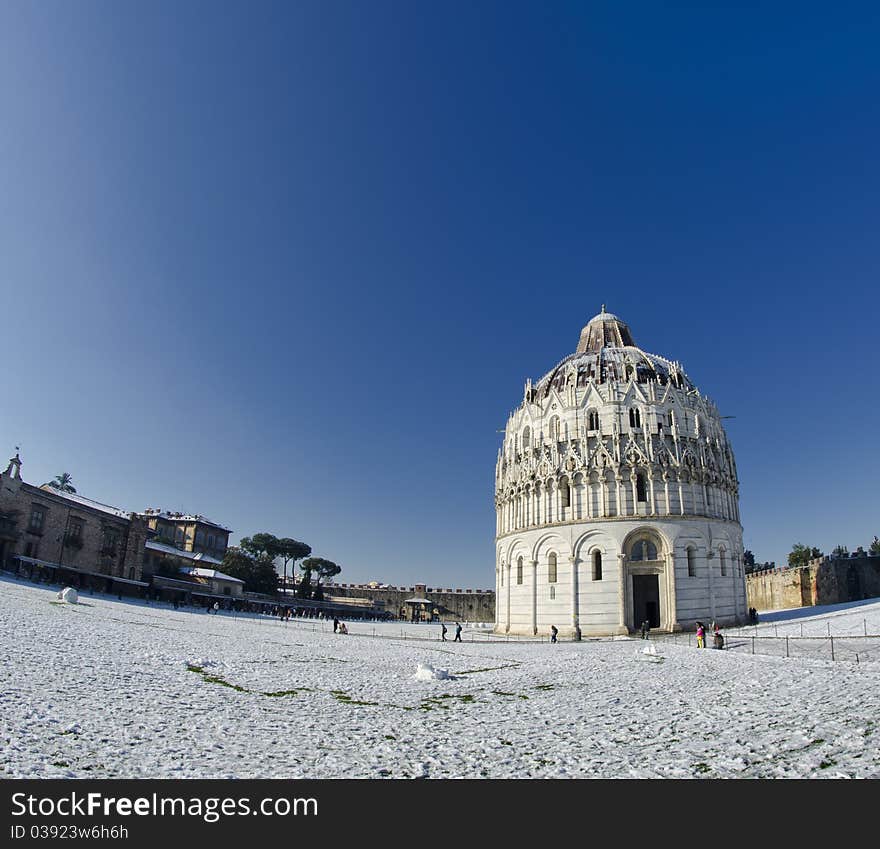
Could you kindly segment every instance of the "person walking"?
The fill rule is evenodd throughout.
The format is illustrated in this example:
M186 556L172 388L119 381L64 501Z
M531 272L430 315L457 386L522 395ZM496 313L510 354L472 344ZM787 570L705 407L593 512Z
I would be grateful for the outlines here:
M701 622L697 622L696 634L697 638L697 648L702 649L705 647L705 627Z
M333 632L337 634L339 627L339 622L338 617L334 616L333 621Z
M461 637L461 631L462 629L460 624L457 621L455 624L455 636L453 641L458 642L462 642Z
M650 630L650 625L648 620L644 620L641 626L641 633L643 641L648 639L648 634Z
M724 643L724 639L719 627L716 623L714 630L713 639L713 647L720 650L723 649Z
M441 623L441 640L443 641L447 641L447 629L445 625L446 624Z
M550 629L551 636L550 641L552 643L557 643L558 630L554 624Z

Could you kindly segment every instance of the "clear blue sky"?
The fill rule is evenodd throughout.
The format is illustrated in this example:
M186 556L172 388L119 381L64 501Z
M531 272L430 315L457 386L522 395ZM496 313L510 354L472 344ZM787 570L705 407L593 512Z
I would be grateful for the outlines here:
M581 326L604 304L628 323L641 347L679 360L725 415L738 462L745 541L759 559L783 561L792 543L865 545L878 532L878 269L880 265L880 12L875 4L738 3L729 7L662 3L401 3L4 3L0 11L0 349L3 371L0 446L6 457L21 443L25 478L37 484L68 470L82 494L131 509L154 506L202 513L243 535L264 530L301 539L345 568L340 579L480 587L493 585L493 474L500 433L527 377L537 378L575 348Z

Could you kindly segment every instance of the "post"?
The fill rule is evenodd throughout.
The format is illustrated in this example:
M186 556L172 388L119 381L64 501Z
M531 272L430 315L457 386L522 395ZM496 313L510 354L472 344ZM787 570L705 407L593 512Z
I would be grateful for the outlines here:
M752 653L754 656L755 652L755 638L756 637L752 636Z
M830 636L831 648L831 660L835 660L834 644L833 640L833 636Z
M789 645L789 637L787 636L785 637L786 643L786 658L790 658Z

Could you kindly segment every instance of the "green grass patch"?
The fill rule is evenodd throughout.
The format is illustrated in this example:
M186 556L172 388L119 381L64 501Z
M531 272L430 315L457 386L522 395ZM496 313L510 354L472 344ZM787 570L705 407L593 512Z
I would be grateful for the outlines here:
M698 773L707 773L711 771L711 768L707 764L702 762L699 762L693 765L694 771Z
M494 690L491 693L498 696L518 698L526 700L529 698L526 694L517 694L517 693Z
M57 762L52 762L52 766L60 768L67 768L70 766L68 762L62 761L55 761Z
M262 692L261 695L272 698L278 697L295 696L302 692L311 692L311 688L293 688L295 689L281 691L269 692Z
M519 667L522 664L516 663L510 663L499 666L481 668L457 672L453 673L456 675L466 675L499 670L507 668Z
M550 691L555 689L557 685L553 684L542 684L534 686L534 689L539 690L546 691Z
M357 700L352 697L344 691L333 690L335 691L329 691L332 696L342 703L354 706L376 706L380 703L371 701Z
M471 694L455 695L457 694L444 694L439 696L424 698L417 709L427 711L435 709L449 709L450 705L453 701L458 701L464 704L470 704L476 702L476 698Z

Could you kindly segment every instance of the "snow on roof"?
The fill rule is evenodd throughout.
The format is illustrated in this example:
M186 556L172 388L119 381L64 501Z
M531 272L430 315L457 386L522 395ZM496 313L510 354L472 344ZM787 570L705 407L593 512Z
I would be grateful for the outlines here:
M121 509L95 501L78 494L69 492L53 487L49 484L45 484L39 488L58 497L78 504L82 506L113 515L119 518L126 519L130 519L130 513Z
M170 545L153 540L148 540L144 546L149 549L195 561L215 564L219 565L223 562L201 552L195 552L182 550Z
M186 514L179 512L168 511L157 508L147 508L137 515L147 518L160 518L175 522L190 522L199 523L212 526L231 533L231 529L218 523L214 522L199 514Z
M180 570L195 577L225 580L242 584L246 583L240 579L233 577L214 569L208 569L196 567L185 567Z

